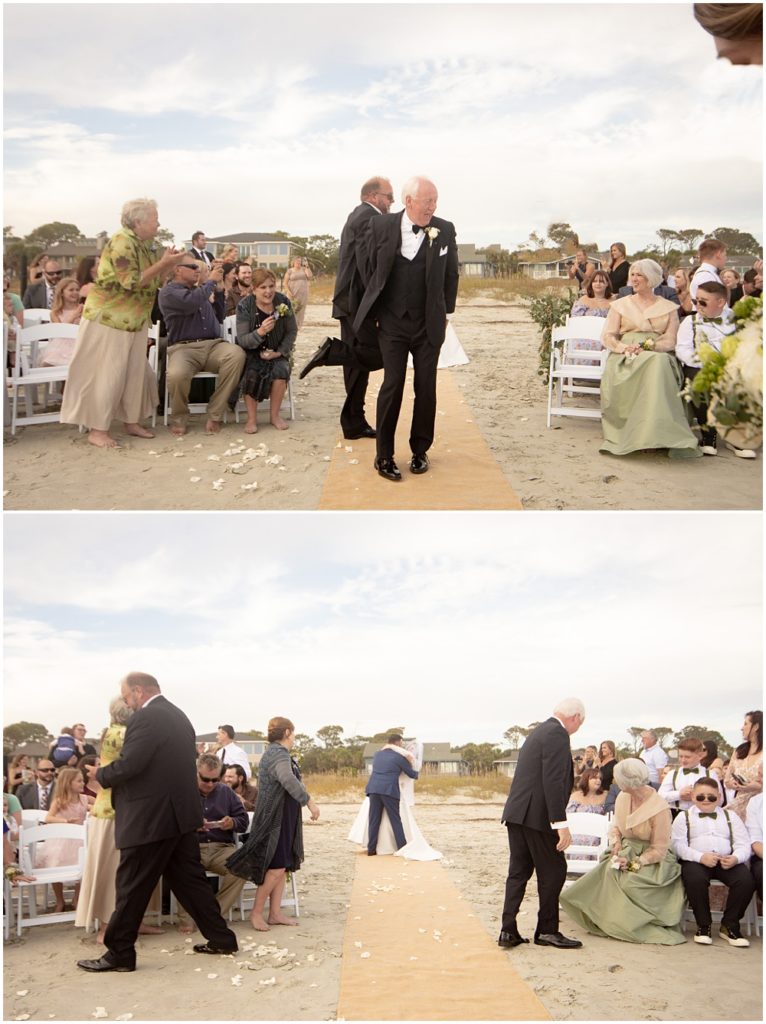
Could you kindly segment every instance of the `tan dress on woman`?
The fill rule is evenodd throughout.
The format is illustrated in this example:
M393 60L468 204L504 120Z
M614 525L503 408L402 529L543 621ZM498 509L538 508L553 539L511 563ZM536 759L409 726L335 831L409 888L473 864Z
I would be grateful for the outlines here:
M283 286L286 290L294 308L296 322L298 329L302 328L309 292L309 279L303 267L297 269L290 267L286 272L283 279Z
M651 338L654 348L634 356L613 352L609 355L601 383L602 428L604 439L600 451L616 455L651 449L667 449L669 458L701 457L702 453L687 420L684 404L679 393L683 385L683 374L674 353L678 322L677 306L669 300L660 297L644 311L633 296L626 296L612 303L604 330L604 344L611 348L616 336L623 345L639 344Z

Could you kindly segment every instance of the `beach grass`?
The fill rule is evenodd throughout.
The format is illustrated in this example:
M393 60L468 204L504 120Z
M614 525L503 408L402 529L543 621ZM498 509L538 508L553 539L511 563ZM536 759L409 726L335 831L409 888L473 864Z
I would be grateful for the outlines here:
M458 305L478 299L495 301L505 303L512 303L532 299L546 292L563 292L572 283L564 279L555 279L535 280L523 275L515 275L508 278L497 278L461 277L458 294ZM323 276L312 283L309 301L313 304L327 304L331 302L335 284L335 278L331 276Z
M416 785L418 798L449 801L498 801L505 798L509 790L509 779L501 775L469 776L451 776L422 774ZM362 801L368 776L364 775L352 776L328 773L304 775L303 780L309 793L321 804L322 800L333 802Z

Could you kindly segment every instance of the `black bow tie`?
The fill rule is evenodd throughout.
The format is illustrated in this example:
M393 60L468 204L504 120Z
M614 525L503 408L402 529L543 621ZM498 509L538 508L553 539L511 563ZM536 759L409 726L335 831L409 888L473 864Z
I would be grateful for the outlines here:
M715 819L717 818L717 812L699 812L699 818L706 818L704 817Z
M430 224L423 226L412 224L412 231L416 234L421 231L425 232L430 226Z
M702 321L706 323L710 323L722 325L723 323L723 317L708 317L702 316Z
M684 775L695 774L697 773L697 769L695 768L683 768L682 771Z

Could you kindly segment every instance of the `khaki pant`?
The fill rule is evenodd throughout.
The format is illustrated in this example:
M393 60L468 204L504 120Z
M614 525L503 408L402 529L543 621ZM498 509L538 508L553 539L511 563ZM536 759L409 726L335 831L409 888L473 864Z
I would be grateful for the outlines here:
M229 872L225 866L225 862L231 857L236 848L233 844L215 843L200 843L200 857L202 865L205 871L221 875L217 897L218 902L222 916L227 919L230 910L238 900L246 880ZM191 921L189 915L179 902L178 907L178 914L179 922L187 924Z
M210 420L221 422L227 407L229 397L240 379L245 361L244 349L218 338L197 340L169 346L167 350L167 386L170 403L172 423L185 426L189 413L188 399L192 379L197 372L210 372L218 375L217 386L208 403L207 413Z

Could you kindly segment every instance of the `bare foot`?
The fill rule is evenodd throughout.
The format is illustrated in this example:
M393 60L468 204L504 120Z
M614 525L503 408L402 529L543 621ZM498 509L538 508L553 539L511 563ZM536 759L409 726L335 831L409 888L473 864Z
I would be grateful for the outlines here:
M88 441L90 444L100 448L120 448L120 444L105 431L92 429L88 433Z
M296 926L298 925L298 921L294 919L290 919L281 914L276 916L270 914L268 918L268 925L277 925Z
M178 932L185 935L192 934L195 930L194 926L190 924L180 923L177 926ZM161 930L158 929L156 933L161 933Z
M145 924L141 924L139 927L139 934L152 935L165 934L162 928Z
M279 430L284 430L288 429L289 425L286 421L281 418L282 417L277 416L271 420L272 425Z
M137 423L125 423L125 432L127 435L150 439L155 437L154 433L148 430Z
M96 937L96 941L101 944L103 944L105 935L106 926L102 926L99 930Z
M208 420L205 427L205 433L209 435L213 435L219 433L221 430L221 423L218 421Z
M247 422L244 428L244 432L248 434L254 434L258 432L258 428L256 423Z
M62 901L62 903L56 903L54 908L53 913L58 914L63 913L65 909L65 905Z
M251 924L254 930L266 932L270 930L268 926L260 914L252 914L250 920Z
M174 436L179 437L183 436L187 433L187 429L185 425L179 424L171 424L169 428L170 431Z

